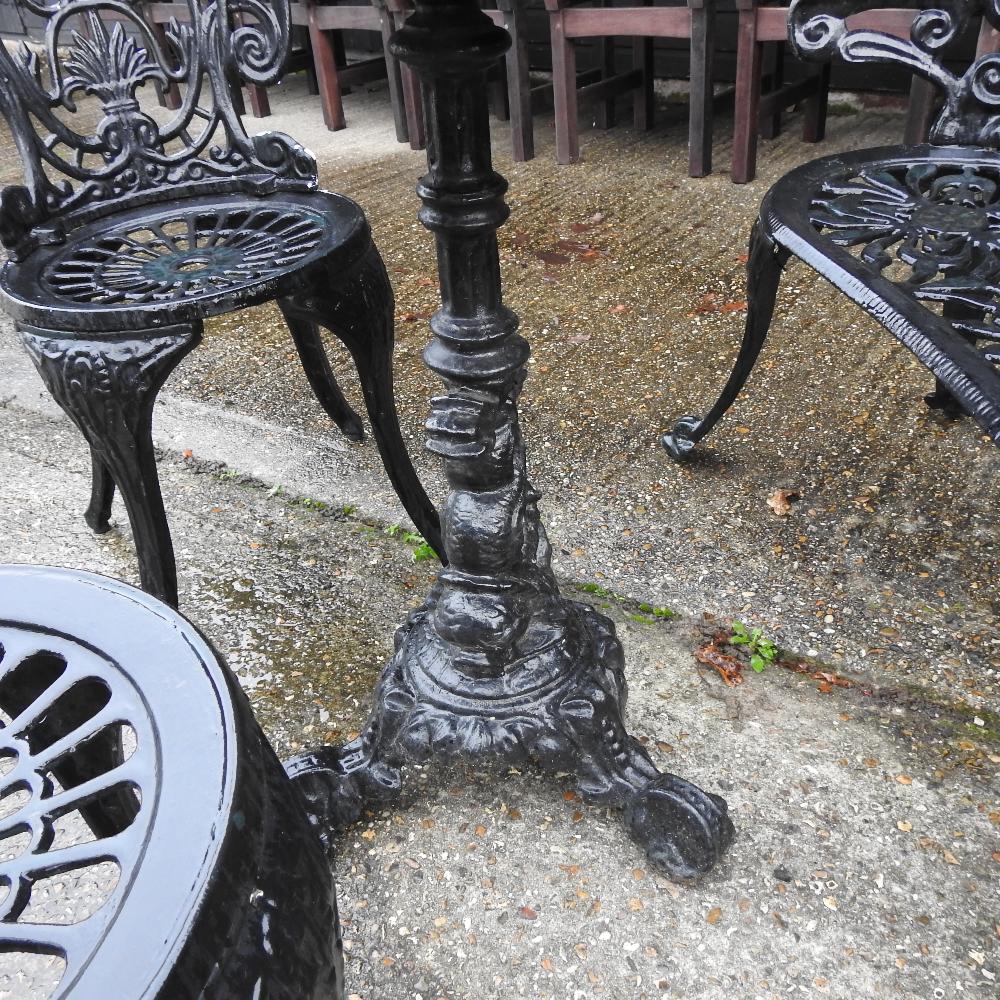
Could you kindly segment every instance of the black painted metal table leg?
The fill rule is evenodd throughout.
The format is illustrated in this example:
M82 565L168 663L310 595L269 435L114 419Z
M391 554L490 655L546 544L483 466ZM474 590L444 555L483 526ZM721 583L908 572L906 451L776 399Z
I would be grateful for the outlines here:
M505 180L492 170L487 105L487 71L509 45L509 37L481 13L475 0L418 0L415 12L394 39L394 50L421 75L425 90L429 171L417 187L424 204L419 217L437 238L442 307L430 322L434 335L424 360L444 381L446 393L434 399L428 424L428 448L443 458L450 492L442 510L442 532L448 561L426 601L396 634L396 652L378 684L374 713L360 738L343 748L322 748L288 763L320 826L330 831L356 819L366 801L391 798L401 787L401 767L409 761L536 763L546 769L574 773L586 798L623 809L630 834L645 847L653 863L676 878L692 879L714 866L734 835L723 800L676 776L659 773L639 743L626 732L622 716L626 695L622 649L610 621L587 606L562 598L550 568L550 550L537 510L539 495L528 482L517 408L529 346L517 331L518 319L502 302L496 230L506 219Z

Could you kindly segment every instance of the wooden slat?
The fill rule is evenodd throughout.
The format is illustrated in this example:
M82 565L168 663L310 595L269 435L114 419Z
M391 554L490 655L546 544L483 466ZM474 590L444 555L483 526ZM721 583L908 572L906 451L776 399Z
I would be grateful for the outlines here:
M341 87L359 85L375 80L385 78L387 74L385 61L381 56L350 64L338 70Z
M377 10L372 6L333 6L317 5L314 9L314 19L317 26L322 30L369 30L380 31L380 22Z
M788 107L797 104L814 93L818 82L814 76L810 76L766 93L760 97L758 118L762 120Z
M657 8L642 7L634 8L571 8L564 12L566 37L573 38L620 36L640 36L674 38L686 38L690 36L690 11L686 7Z
M578 90L577 95L579 104L592 103L633 89L641 83L642 77L642 71L637 69L589 85Z

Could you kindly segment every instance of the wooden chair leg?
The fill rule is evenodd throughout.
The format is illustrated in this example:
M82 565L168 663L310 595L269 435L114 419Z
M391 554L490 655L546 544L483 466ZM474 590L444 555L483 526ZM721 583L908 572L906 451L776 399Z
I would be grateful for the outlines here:
M562 10L550 13L551 44L553 71L553 97L555 122L557 162L562 165L579 161L578 102L576 84L576 52L572 40L566 37Z
M654 41L652 37L642 36L633 39L633 65L642 70L642 80L634 95L633 114L634 127L638 130L645 131L652 127L654 115L654 78L653 73Z
M347 65L346 51L343 34L342 30L330 30L330 36L333 48L335 63L338 71L344 69ZM350 85L341 84L341 95L347 95L352 92Z
M249 85L247 88L247 93L249 97L251 110L252 115L257 118L269 117L271 113L268 94L266 88L255 85Z
M689 148L689 174L695 178L711 173L712 161L714 102L713 81L714 39L714 3L710 0L690 0L691 18L690 63Z
M181 95L177 84L171 83L164 87L162 84L157 84L158 100L160 105L170 110L178 110L181 106ZM171 52L165 29L162 23L156 22L150 17L147 23L160 48L167 53Z
M309 33L319 88L324 120L327 128L332 131L343 129L346 125L334 48L328 33L319 27L316 18L316 10L313 5L310 9Z
M511 0L503 5L505 27L513 40L506 57L506 68L513 158L517 163L531 160L534 156L531 86L526 34L520 9L520 0Z
M246 115L247 111L242 88L239 82L235 80L229 80L228 83L230 99L236 114L241 117Z
M319 96L319 87L309 39L308 28L298 27L294 30L296 42L299 48L304 49L307 56L304 69L305 70L308 95Z
M802 139L807 142L818 142L823 140L825 135L831 68L831 63L827 62L820 66L816 74L816 86L814 92L807 98L803 126Z
M598 43L599 59L599 66L602 79L609 79L615 75L615 41L613 37L602 37ZM599 102L595 109L595 122L597 127L601 129L608 129L614 127L616 120L615 96L611 96ZM605 0L605 5L611 1Z
M756 12L752 9L741 9L739 15L732 164L731 175L733 183L746 183L755 177L759 111L762 46L757 40Z
M909 101L903 139L905 144L912 145L926 142L935 113L938 94L934 84L920 77L913 77L910 88Z
M386 7L380 7L379 11L383 53L386 64L386 72L394 123L396 137L399 142L408 142L410 137L408 119L404 95L401 63L390 51L389 42L395 30L395 22L392 14Z
M766 45L765 59L770 62L770 71L768 75L768 91L779 91L784 83L784 66L785 46L783 42L774 42ZM782 120L782 110L779 106L770 114L760 121L759 125L761 138L772 140L780 136Z

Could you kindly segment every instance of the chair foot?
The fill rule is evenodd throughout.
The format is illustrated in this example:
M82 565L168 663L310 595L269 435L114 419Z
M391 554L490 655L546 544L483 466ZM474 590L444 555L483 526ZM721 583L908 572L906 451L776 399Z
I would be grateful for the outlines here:
M679 462L684 461L690 454L701 435L697 435L697 430L702 422L702 418L692 415L686 415L678 420L672 431L665 433L661 438L661 443L670 457Z
M930 410L939 411L944 418L950 420L958 420L967 414L952 392L938 379L934 391L924 396L924 401Z

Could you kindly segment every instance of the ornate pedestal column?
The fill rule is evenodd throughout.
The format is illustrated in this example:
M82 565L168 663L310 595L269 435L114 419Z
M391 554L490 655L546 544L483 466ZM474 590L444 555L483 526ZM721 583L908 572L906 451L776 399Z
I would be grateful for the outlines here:
M436 235L442 306L430 322L434 336L424 360L444 380L445 394L435 398L427 425L429 449L443 458L450 489L440 517L448 562L426 600L397 632L395 654L379 681L373 714L362 736L342 748L321 748L288 764L321 827L331 831L356 819L366 801L391 798L401 786L401 766L408 761L535 763L543 768L575 773L585 798L624 809L625 824L656 866L675 878L695 879L714 866L734 835L724 801L673 775L659 773L639 743L626 732L621 718L626 696L622 649L610 621L587 606L561 597L550 567L550 549L536 508L539 495L528 482L517 410L529 349L514 313L502 304L496 229L507 219L506 182L492 169L487 102L487 70L509 46L509 37L480 11L475 0L417 0L416 11L394 38L394 51L419 74L424 86L429 171L419 184L421 221Z

